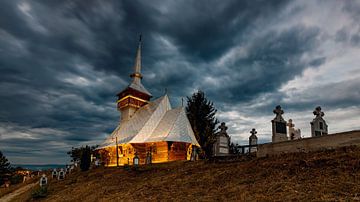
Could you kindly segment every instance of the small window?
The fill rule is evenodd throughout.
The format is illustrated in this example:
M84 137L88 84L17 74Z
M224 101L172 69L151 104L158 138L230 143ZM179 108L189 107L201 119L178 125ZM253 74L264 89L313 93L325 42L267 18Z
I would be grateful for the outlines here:
M323 122L319 122L319 126L320 130L323 130Z

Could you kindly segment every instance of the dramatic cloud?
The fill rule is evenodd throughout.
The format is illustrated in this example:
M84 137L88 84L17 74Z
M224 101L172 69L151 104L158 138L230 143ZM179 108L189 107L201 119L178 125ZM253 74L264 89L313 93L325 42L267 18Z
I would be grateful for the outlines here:
M257 128L260 142L271 140L271 129L272 109L279 104L283 106L286 119L292 118L304 136L309 136L310 122L313 118L312 111L317 105L321 105L329 124L330 133L360 129L360 65L360 3L356 1L235 1L127 1L32 1L14 0L0 2L0 148L9 158L12 163L65 163L68 159L66 152L72 147L88 144L100 144L118 124L119 114L116 110L115 95L129 83L139 34L143 33L143 84L156 97L162 96L167 88L173 105L180 105L182 97L189 96L198 89L203 90L218 109L218 118L228 124L232 140L242 144L247 143L250 129Z

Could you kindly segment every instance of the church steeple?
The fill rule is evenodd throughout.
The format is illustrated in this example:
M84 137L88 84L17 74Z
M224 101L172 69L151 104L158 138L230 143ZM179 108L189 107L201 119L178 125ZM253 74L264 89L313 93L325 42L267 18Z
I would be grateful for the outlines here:
M135 60L134 67L133 66L134 72L129 76L134 79L124 90L117 94L118 98L117 104L117 108L121 113L121 120L124 121L129 119L136 111L138 109L147 104L152 96L144 87L141 82L142 77L141 70L141 51L142 45L141 36L140 34L139 42L136 54Z
M141 51L142 45L141 36L142 38L141 33L139 37L139 42L136 54L135 62L134 67L134 73L129 76L132 78L133 78L133 83L140 84L141 82L142 77L141 72Z

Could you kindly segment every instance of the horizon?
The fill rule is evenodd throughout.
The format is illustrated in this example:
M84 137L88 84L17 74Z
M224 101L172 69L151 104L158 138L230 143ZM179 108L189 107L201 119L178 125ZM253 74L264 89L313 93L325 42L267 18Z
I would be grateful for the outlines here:
M299 1L227 1L220 4L216 1L162 2L118 1L100 2L96 1L58 2L14 0L0 2L0 19L6 19L0 26L0 149L12 164L36 165L65 164L71 160L67 153L72 147L101 144L117 126L121 115L116 109L116 94L125 88L131 81L130 74L132 73L139 34L142 33L142 84L156 97L162 96L166 88L173 108L181 105L181 98L189 97L198 90L202 90L218 111L216 115L220 122L225 122L232 141L241 144L247 144L251 129L256 128L260 144L271 141L271 121L275 116L272 111L278 104L284 109L284 120L293 119L296 128L301 128L302 137L310 137L310 122L314 117L312 111L319 105L324 111L330 134L360 129L360 21L360 2L356 1Z

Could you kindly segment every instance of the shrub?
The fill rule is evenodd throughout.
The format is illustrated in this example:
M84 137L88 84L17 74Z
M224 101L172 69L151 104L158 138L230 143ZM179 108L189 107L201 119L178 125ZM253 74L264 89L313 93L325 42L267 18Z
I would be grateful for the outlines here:
M34 190L33 191L31 194L32 198L44 198L46 197L48 193L47 186L42 186L44 187L40 187Z
M21 175L16 174L12 176L11 175L10 182L11 180L11 184L17 184L22 182L23 180L23 176Z

